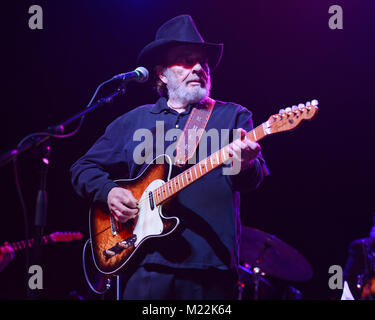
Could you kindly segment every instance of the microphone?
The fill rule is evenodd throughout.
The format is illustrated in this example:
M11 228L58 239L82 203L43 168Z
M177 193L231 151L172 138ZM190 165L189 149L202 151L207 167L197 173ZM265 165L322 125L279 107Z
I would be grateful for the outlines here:
M143 67L138 67L133 71L116 75L111 79L116 80L121 80L126 82L135 81L142 83L147 81L149 76L149 73L147 69Z

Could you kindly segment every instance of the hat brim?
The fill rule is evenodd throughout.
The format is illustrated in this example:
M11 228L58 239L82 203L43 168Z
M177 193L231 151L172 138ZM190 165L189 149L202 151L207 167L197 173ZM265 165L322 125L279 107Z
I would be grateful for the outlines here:
M195 42L181 41L161 39L162 40L156 40L150 43L144 47L138 56L137 61L137 65L141 65L150 68L150 69L157 65L162 63L162 58L166 51L174 46L186 44L191 44L204 47L207 50L208 64L211 71L215 70L219 64L221 60L223 52L224 44L218 44L206 42Z

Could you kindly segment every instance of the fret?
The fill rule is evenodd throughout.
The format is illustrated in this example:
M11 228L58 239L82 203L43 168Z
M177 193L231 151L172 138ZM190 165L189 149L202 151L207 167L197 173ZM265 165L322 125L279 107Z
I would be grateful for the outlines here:
M170 181L170 182L172 186L172 190L174 194L178 192L177 185L175 184L175 180L173 179L171 180Z
M174 194L173 193L172 187L170 182L165 183L167 184L167 188L169 192L170 195Z
M168 197L170 197L173 193L171 189L171 183L170 185L169 180L166 184L166 185L168 192Z
M211 157L210 155L207 159L208 163L210 164L211 168L210 170L214 169L213 168Z
M161 188L161 199L164 200L165 198L165 194L164 185L163 185L159 188Z
M259 140L260 140L261 136L262 136L262 132L260 131L261 127L258 127L253 130L254 132L255 133L256 133L255 138L254 142L255 140L255 142Z
M191 181L190 180L190 174L188 173L190 173L188 170L184 172L187 172L185 173L187 181L187 182L189 185Z
M189 170L190 182L191 183L195 181L195 177L194 176L192 168L193 170L192 166Z
M176 192L180 190L179 183L178 184L178 179L174 178L173 181L175 181Z
M167 199L186 187L206 174L212 170L216 168L228 158L226 147L224 147L213 154L181 173L163 185L154 190L154 197L156 200L156 204L159 205ZM199 166L199 171L197 170Z
M162 201L161 188L160 187L156 190L159 190L157 192L157 196L159 203Z
M263 137L269 134L271 134L270 125L268 121L264 122L260 127L259 125L259 129L262 129L262 134L263 132L262 137Z
M175 191L173 187L174 183L173 185L173 180L170 181L172 193L175 193Z
M217 159L215 157L216 154L215 154L211 156L211 162L213 166L213 168L216 168L219 164L217 161Z
M168 188L167 183L165 183L164 185L164 189L165 187L167 197L169 197Z
M166 199L168 197L168 193L167 182L163 185L164 191L165 189L165 193Z
M157 190L156 188L154 193L155 195L154 196L156 200L157 203L159 203L158 192L159 187L158 189L157 187Z
M201 171L202 175L204 175L204 174L202 170L204 167L204 165L201 161L199 164Z
M185 178L186 182L186 186L188 186L190 183L187 171L186 170L183 174Z
M211 155L210 158L211 169L212 171L215 167L215 161L213 155Z
M163 199L162 190L161 185L158 189L158 193L159 201L161 202Z
M225 162L226 161L225 156L225 148L223 148L222 151L222 162Z
M175 187L173 182L175 181L171 180L169 182L171 186L172 194L175 194L176 192L175 188L173 187Z
M189 180L189 184L191 184L194 180L193 175L191 169L189 169L188 174Z
M169 197L168 184L167 186L168 182L167 182L163 185L164 191L165 189L164 195L164 199L170 198Z

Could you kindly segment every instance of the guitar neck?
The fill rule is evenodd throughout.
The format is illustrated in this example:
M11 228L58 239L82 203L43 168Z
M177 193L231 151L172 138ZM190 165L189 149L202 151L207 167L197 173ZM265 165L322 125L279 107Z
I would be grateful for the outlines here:
M16 251L24 250L27 247L31 248L32 247L35 245L35 240L36 239L32 238L31 239L14 242L7 244L10 246ZM43 245L50 243L52 241L49 235L41 237L41 240L40 244Z
M198 163L181 173L167 182L162 186L154 190L153 194L156 205L159 205L173 197L179 192L188 186L204 176L230 159L229 149L233 142L212 154ZM259 141L267 135L272 133L268 130L269 126L268 121L267 121L247 133L246 138L254 142Z

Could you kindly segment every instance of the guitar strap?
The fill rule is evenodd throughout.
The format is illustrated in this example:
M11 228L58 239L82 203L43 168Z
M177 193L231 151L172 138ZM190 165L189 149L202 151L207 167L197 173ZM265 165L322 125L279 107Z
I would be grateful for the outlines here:
M199 106L200 107L193 108L185 126L180 136L176 146L175 166L183 167L187 162L194 154L203 134L214 107L216 101L210 98L207 98L204 103Z

